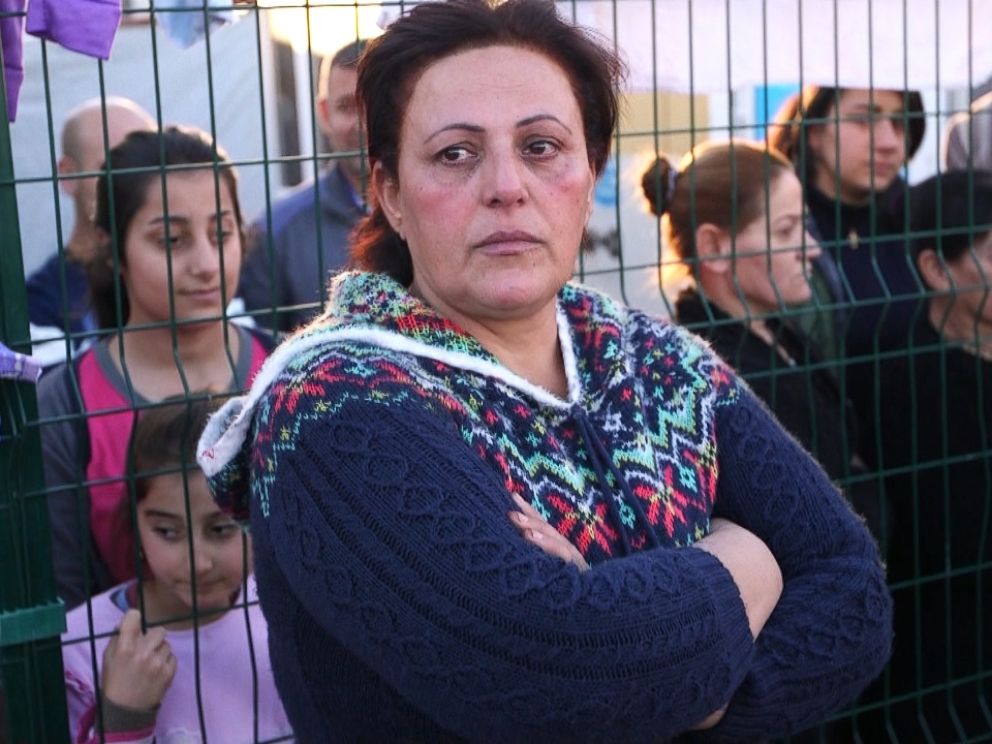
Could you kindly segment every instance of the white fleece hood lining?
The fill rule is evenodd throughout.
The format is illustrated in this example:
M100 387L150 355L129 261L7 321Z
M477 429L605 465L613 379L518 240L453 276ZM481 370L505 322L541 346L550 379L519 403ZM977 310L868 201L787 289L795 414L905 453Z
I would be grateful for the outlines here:
M248 435L255 408L272 383L298 354L323 346L345 341L357 341L404 353L441 362L450 366L497 379L547 407L566 410L580 400L581 390L569 323L559 303L555 312L568 387L568 400L564 400L504 367L466 353L442 349L409 338L393 331L372 327L346 327L296 336L279 346L264 363L246 394L232 398L211 416L197 445L197 461L206 477L213 477L240 452Z

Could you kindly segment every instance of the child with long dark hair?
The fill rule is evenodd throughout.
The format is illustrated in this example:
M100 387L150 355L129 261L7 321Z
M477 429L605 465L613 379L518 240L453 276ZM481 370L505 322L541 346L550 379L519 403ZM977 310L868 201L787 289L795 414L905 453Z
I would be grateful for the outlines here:
M269 662L266 624L258 606L251 574L250 539L212 500L204 477L195 464L195 443L209 413L208 403L201 398L151 409L139 416L133 436L134 499L121 504L134 526L142 562L142 579L125 582L69 613L62 645L72 741L111 741L261 741L291 734L273 681Z

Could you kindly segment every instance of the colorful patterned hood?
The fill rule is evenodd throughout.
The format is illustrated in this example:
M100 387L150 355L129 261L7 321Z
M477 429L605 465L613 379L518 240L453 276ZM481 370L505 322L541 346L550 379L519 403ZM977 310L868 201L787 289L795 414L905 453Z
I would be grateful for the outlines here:
M508 492L523 495L592 562L659 544L686 545L705 534L714 500L717 476L715 410L737 399L736 379L698 340L682 330L627 309L602 294L574 284L565 285L557 300L558 334L569 386L565 400L511 372L469 335L382 274L346 273L333 280L327 313L287 341L271 356L248 394L231 401L212 418L200 442L198 458L220 505L242 521L247 521L251 502L267 517L277 477L279 453L295 449L294 433L315 416L331 416L348 400L365 400L372 408L413 399L450 422L454 436L500 475ZM265 452L279 440L271 455L257 455L258 446Z
M542 405L566 409L580 396L579 370L575 359L568 321L560 303L558 313L559 335L563 350L569 387L569 400L563 400L508 370L474 338L454 323L442 317L388 276L374 273L345 272L332 279L324 314L286 340L268 359L247 394L232 399L211 417L198 445L197 459L205 475L214 482L215 495L223 505L231 499L217 491L215 476L226 469L224 481L231 485L247 482L247 467L244 456L254 412L259 402L275 379L301 354L318 352L322 348L345 341L362 342L441 361L447 364L499 379L526 394ZM562 291L562 297L576 301L590 290L569 284ZM614 312L620 313L623 309L602 295Z

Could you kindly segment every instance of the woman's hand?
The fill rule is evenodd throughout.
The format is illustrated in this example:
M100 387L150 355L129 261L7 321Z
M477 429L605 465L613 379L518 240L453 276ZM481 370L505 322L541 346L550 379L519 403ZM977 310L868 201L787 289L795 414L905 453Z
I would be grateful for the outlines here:
M512 497L520 511L509 511L510 519L527 541L540 548L548 554L559 558L566 562L575 564L581 571L588 570L589 566L577 548L542 518L538 511L515 493Z
M783 590L783 580L780 568L770 549L753 533L728 520L716 518L711 521L711 532L692 546L715 556L730 573L739 590L744 605L752 636L756 639L778 602Z
M107 701L119 708L135 712L148 712L156 709L171 685L176 669L176 660L165 638L165 630L161 627L150 628L143 634L141 630L141 614L132 608L125 615L119 627L117 636L111 639L104 653L103 664L102 694Z

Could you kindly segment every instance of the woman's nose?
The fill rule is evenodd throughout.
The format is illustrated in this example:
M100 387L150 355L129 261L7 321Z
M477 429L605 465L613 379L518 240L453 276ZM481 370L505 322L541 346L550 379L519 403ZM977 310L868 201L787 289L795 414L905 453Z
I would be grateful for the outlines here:
M901 148L903 143L900 134L900 130L895 121L890 116L883 116L876 120L874 128L874 145L877 150L893 150Z
M505 152L491 151L484 162L483 168L484 174L484 202L490 206L507 206L520 203L526 199L526 190L522 171L523 165L513 152Z
M203 233L198 238L192 252L191 259L191 273L202 276L209 276L219 273L222 249L220 237L215 234Z
M822 251L821 247L815 237L808 232L805 232L804 252L806 259L814 259L820 255Z

